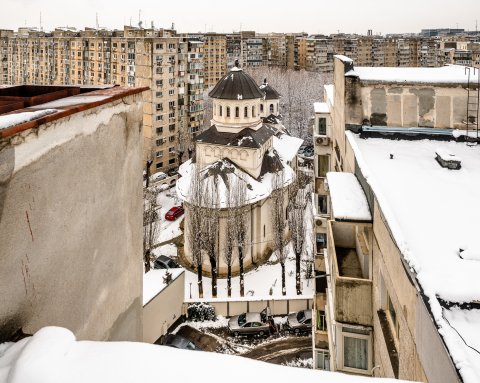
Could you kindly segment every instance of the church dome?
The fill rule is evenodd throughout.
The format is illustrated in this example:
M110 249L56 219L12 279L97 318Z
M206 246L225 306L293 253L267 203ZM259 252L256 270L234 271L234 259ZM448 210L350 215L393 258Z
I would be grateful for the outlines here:
M231 100L263 99L265 95L253 79L239 67L238 59L231 71L220 80L209 94L210 97L218 99Z
M272 86L268 84L267 80L265 77L263 84L259 87L261 91L263 91L265 95L265 100L278 100L281 96Z

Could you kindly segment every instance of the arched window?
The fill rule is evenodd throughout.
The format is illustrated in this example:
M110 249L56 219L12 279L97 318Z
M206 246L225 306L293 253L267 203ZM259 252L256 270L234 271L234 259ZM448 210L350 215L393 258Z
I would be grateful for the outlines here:
M228 105L226 108L226 117L229 118L230 116L230 108Z
M264 109L264 108L263 104L260 104L260 112L263 113Z
M214 117L216 115L216 111L217 111L216 105L214 105L213 110Z
M256 117L255 108L255 106L252 106L252 117Z
M239 118L239 114L240 114L238 105L236 108L235 106L235 117L238 118Z
M222 108L223 109L221 105L219 107L219 116L222 117L222 110L223 112Z
M248 116L248 107L245 106L244 111L244 117L247 118Z
M264 223L263 230L263 236L265 239L266 231L266 227Z
M274 112L274 105L272 104L270 104L270 113L273 114Z

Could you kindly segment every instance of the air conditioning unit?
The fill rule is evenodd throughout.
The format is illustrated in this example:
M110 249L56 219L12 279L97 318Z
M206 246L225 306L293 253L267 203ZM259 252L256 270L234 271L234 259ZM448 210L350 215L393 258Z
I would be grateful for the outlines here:
M328 137L317 137L316 139L316 143L319 145L328 146L330 142L330 138Z

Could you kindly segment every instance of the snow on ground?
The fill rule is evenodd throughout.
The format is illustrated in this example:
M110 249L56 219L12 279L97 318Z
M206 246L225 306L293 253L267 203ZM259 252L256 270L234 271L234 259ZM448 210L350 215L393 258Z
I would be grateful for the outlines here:
M362 80L367 81L384 81L390 83L432 83L455 84L468 84L468 75L465 70L465 66L455 65L447 65L447 66L431 68L411 67L356 67L352 70L346 73L345 76L351 76L358 77ZM472 75L471 82L477 82L478 71L474 74L472 69Z
M45 109L40 111L28 112L24 112L9 114L4 115L0 116L0 129L3 129L21 124L52 114L56 113L58 111L55 109Z
M157 243L162 243L170 240L182 234L182 232L180 228L180 224L184 218L183 215L178 218L174 221L169 221L165 219L165 215L171 207L178 206L181 204L181 200L177 196L175 192L175 187L170 189L166 190L159 193L157 201L161 205L160 214L161 224L159 234L157 238Z
M184 271L183 267L169 270L164 269L152 269L146 273L143 274L143 305L145 305L163 290L167 285L164 281L165 274L168 270L172 274L172 281L179 277Z
M295 257L290 245L290 252L286 264L286 288L287 292L286 297L282 296L281 287L281 268L280 263L273 264L276 260L274 253L267 263L245 274L245 297L241 298L240 295L239 276L232 278L232 300L259 300L276 298L276 299L297 297L302 298L312 298L314 294L315 284L314 280L305 280L304 273L302 273L302 282L303 284L302 295L297 296L296 292L295 271ZM227 300L227 278L217 279L218 298L214 299L211 294L211 278L203 277L203 281L204 301ZM197 278L197 274L187 270L185 277L185 302L197 302L202 300L198 298ZM190 300L190 284L191 283L192 297ZM272 295L270 295L270 289L272 289Z
M351 173L339 172L329 172L327 175L328 188L329 188L332 206L333 217L340 220L369 221L372 219L366 197L355 175Z
M301 381L323 381L331 383L362 383L373 382L373 378L321 371L286 367L256 361L242 357L205 352L185 350L137 342L119 342L77 341L73 333L66 329L58 327L47 327L38 331L33 337L29 337L9 346L0 355L0 383L85 383L101 383L108 382L123 383L140 382L145 383L162 382L181 383L185 382L212 383L212 374L201 371L214 371L219 381L228 377L228 383L237 383L254 382L263 380L288 382ZM391 379L380 380L375 378L376 382L394 383L399 381Z
M168 243L168 244L160 246L154 249L152 253L155 257L156 258L161 255L163 255L174 258L177 257L177 247L172 243Z
M480 147L461 143L426 140L412 141L398 141L375 138L362 139L351 132L346 132L355 154L358 165L375 194L398 248L414 272L427 297L435 320L451 354L466 383L480 382L480 354L470 350L443 317L443 310L438 299L458 303L480 301L480 284L477 279L480 274L480 262L476 259L462 259L460 249L479 249L478 223L480 216L480 205L478 201L480 186ZM480 331L480 316L473 310L463 310L461 323L470 323L464 337L467 344L478 343ZM458 170L443 169L435 159L435 151L439 148L462 158L462 168ZM452 319L451 323L460 333L460 323ZM394 160L388 157L393 150L395 154Z

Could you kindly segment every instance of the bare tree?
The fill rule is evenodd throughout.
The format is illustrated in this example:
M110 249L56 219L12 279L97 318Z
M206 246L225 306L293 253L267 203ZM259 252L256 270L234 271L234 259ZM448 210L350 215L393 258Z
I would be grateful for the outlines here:
M306 230L305 213L308 201L307 197L308 195L306 187L302 188L300 184L301 180L298 176L290 186L289 191L288 218L288 222L291 235L291 240L292 246L295 256L296 280L296 287L297 295L301 295L301 260L305 247L305 236L307 235Z
M218 243L218 239L220 220L219 214L220 210L218 206L217 177L213 176L212 182L207 183L208 187L203 190L203 200L204 206L201 208L202 214L201 226L199 227L201 234L201 243L202 249L206 252L210 262L211 270L212 292L212 297L217 297L217 265Z
M150 263L152 259L152 251L156 243L157 237L160 230L160 218L159 216L160 206L157 201L159 191L155 188L144 188L144 209L143 224L144 228L143 237L143 242L144 264L145 272L147 272L151 269Z
M238 179L232 186L233 199L233 203L236 207L235 212L234 236L236 241L238 253L240 289L240 296L244 297L244 261L246 248L248 224L247 219L248 208L246 205L246 196L247 192L246 187L246 183L242 180Z
M203 263L203 256L201 243L202 239L202 233L200 229L202 221L202 206L203 192L202 183L200 177L200 171L198 165L195 165L192 169L192 173L190 181L190 189L189 202L187 207L188 215L186 220L187 226L187 236L194 265L197 270L197 279L199 298L203 298L203 275L202 271Z
M233 186L231 183L226 190L226 219L224 241L224 259L227 266L227 293L228 297L231 297L231 284L232 274L233 254L234 244L236 240L235 232L236 222L237 208L236 204L234 197Z
M207 129L210 127L211 123L212 122L210 122L213 117L213 99L208 96L209 92L213 89L213 86L206 89L205 89L203 93L204 107L204 124L203 129Z
M288 254L288 247L285 239L286 225L285 193L284 182L284 172L283 170L273 174L272 186L274 190L271 195L271 221L274 249L274 253L281 266L282 290L282 295L286 295L285 270L285 264Z
M323 85L331 82L331 76L324 73L311 72L305 71L294 71L283 68L262 66L249 70L258 84L266 78L269 84L275 88L281 95L280 103L280 107L283 117L283 123L290 133L307 141L307 143L311 143L312 131L310 124L310 119L314 115L313 104L314 102L323 100Z

